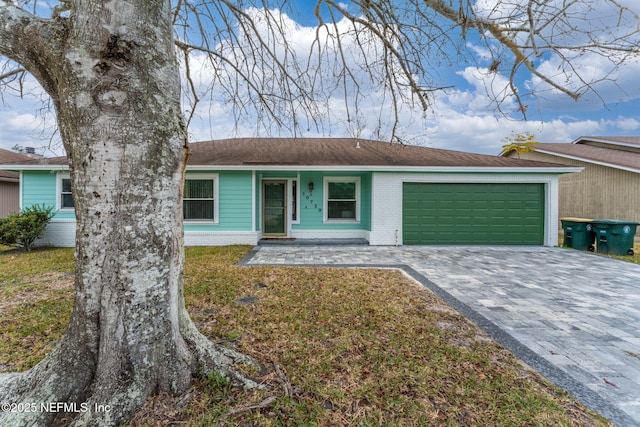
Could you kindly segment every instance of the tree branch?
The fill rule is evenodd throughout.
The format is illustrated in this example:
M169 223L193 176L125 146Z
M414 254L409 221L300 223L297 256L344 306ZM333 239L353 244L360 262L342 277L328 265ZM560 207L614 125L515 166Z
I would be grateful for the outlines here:
M21 75L27 72L26 69L22 68L18 68L18 69L13 70L3 74L0 74L0 82L6 79L20 75Z
M27 71L36 77L47 92L55 91L56 86L53 81L53 75L60 64L61 50L61 38L66 32L64 19L51 20L41 18L29 13L6 0L0 0L0 54L18 63Z

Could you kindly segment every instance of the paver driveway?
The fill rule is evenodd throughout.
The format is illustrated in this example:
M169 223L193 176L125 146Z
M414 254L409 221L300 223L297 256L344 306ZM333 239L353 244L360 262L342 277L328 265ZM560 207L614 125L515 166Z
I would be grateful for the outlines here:
M558 248L530 247L475 247L424 246L406 247L336 246L293 246L259 246L243 260L243 264L315 265L338 266L390 266L399 267L439 295L530 365L591 408L601 413L618 426L640 426L640 266L588 253Z

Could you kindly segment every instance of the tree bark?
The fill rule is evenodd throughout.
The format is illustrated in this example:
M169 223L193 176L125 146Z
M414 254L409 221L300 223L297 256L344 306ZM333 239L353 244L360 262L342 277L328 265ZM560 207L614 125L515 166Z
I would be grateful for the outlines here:
M221 370L236 383L251 387L256 384L234 371L232 363L252 360L213 346L196 329L185 310L182 292L183 259L182 192L187 153L186 129L180 106L179 70L175 53L169 0L144 0L76 1L69 18L38 19L0 0L0 52L20 63L35 76L52 97L64 146L69 158L77 223L75 259L75 303L70 323L59 345L45 360L26 373L0 376L0 402L47 403L63 402L72 405L59 410L0 414L0 425L48 425L70 416L74 425L115 425L126 422L151 393L161 391L179 395L189 388L192 375L202 368Z

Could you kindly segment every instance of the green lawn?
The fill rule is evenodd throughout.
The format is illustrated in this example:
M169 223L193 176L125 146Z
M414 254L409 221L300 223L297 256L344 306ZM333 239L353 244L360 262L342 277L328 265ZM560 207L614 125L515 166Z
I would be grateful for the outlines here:
M428 291L394 270L261 267L239 267L235 265L250 247L186 248L185 296L190 313L201 331L212 339L256 357L269 371L262 380L272 387L262 391L245 391L229 387L224 380L214 375L196 379L189 397L180 399L161 396L151 399L130 425L139 426L184 425L188 426L233 425L278 426L549 426L606 426L611 424L586 409L526 367L467 320ZM0 252L0 370L28 369L50 351L64 330L72 305L73 249L39 249L27 254L12 250ZM253 303L238 303L243 297L253 297ZM260 408L250 409L250 405L261 402Z

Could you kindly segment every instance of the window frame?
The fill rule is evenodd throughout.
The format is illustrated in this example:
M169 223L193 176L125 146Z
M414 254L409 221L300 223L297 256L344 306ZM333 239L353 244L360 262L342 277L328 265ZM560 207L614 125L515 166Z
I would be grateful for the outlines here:
M300 224L300 181L299 177L288 179L288 188L289 196L290 212L289 216L290 218L291 224Z
M63 180L67 179L71 181L70 173L58 173L56 177L56 210L64 212L75 212L75 199L74 202L74 206L70 207L66 206L63 206L62 195L63 197ZM69 192L64 192L64 194L71 194L73 198L73 191Z
M360 177L341 177L337 176L335 177L324 177L323 188L323 217L324 223L350 223L348 224L360 223L361 190ZM330 183L355 183L355 218L329 218L329 187Z
M213 219L190 219L184 218L184 204L185 200L207 200L205 199L200 199L184 198L184 187L183 190L183 197L182 204L183 220L184 224L219 224L219 174L215 173L189 173L185 175L185 187L187 181L194 180L208 180L213 181Z

